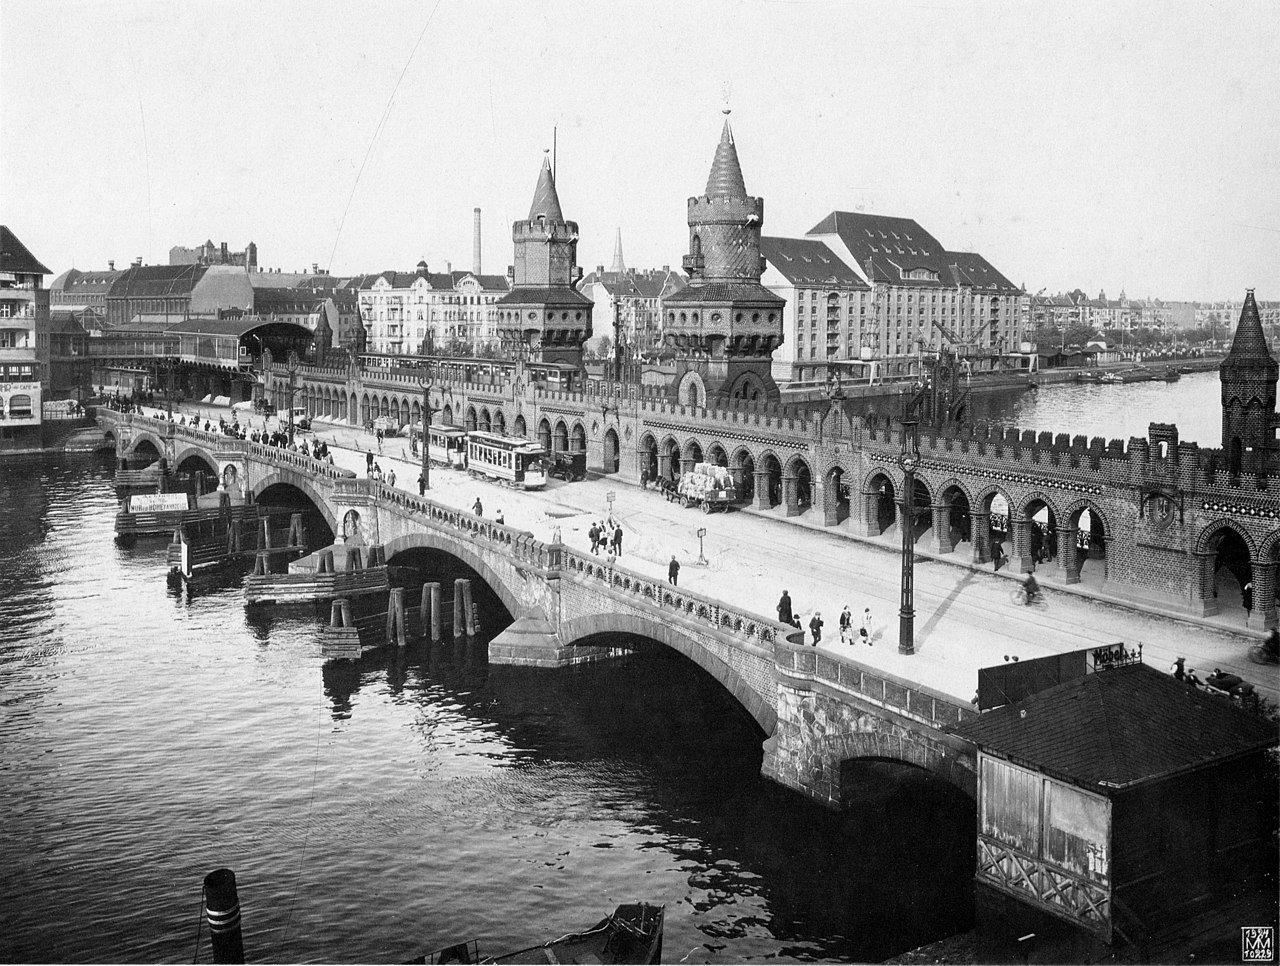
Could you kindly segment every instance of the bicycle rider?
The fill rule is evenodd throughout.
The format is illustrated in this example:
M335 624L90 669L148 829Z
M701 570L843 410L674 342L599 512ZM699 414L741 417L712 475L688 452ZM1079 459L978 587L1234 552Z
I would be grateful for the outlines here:
M1040 588L1033 574L1028 574L1023 586L1024 587L1025 603L1029 605L1040 595Z

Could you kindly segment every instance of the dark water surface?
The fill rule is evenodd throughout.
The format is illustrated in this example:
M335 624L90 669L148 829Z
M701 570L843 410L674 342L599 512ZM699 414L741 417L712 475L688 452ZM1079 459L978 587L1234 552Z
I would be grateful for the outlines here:
M420 647L342 665L321 660L316 613L249 617L237 585L195 594L166 585L163 539L123 548L114 542L110 462L69 459L0 467L0 856L0 959L7 961L190 961L194 953L202 877L221 865L238 873L248 960L396 962L459 939L476 938L489 955L589 925L620 901L666 902L665 961L877 960L969 926L973 807L949 788L912 770L867 765L848 777L861 797L837 815L759 777L763 735L727 693L695 666L658 648L606 664L556 672L487 666L485 643Z

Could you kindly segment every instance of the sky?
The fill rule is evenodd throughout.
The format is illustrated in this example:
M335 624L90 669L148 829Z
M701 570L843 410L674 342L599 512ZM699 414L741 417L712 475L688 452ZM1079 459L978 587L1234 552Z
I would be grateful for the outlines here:
M511 222L526 216L544 152L556 138L557 183L564 213L580 225L579 265L610 264L618 228L629 267L677 267L687 249L686 198L702 192L727 106L749 192L765 198L765 234L800 236L836 208L913 218L950 250L979 252L1026 289L1173 299L1238 299L1249 286L1263 299L1280 299L1280 61L1271 47L1280 33L1280 5L1273 2L860 2L711 0L673 3L446 0L419 2L83 2L0 0L0 217L53 272L167 260L169 246L227 241L232 251L256 241L261 265L295 272L316 264L340 274L411 268L423 257L434 270L471 268L473 207L483 210L483 269L501 274L512 261Z

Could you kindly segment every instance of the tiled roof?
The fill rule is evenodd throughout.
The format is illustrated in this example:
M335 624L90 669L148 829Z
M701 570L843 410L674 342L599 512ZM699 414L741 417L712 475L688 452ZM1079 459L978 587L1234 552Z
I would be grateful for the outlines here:
M549 222L563 222L564 218L560 206L549 159L545 155L539 176L529 214L529 220L534 221L540 216L544 217Z
M796 284L817 285L836 285L861 289L868 288L854 270L837 257L824 242L814 239L796 239L765 236L761 238L761 250L769 263L790 281Z
M1242 309L1241 314L1226 361L1234 363L1247 360L1273 362L1261 322L1257 304L1252 290L1248 290Z
M729 121L726 117L709 176L705 193L709 197L722 196L746 198L747 194Z
M0 224L0 271L14 273L48 275L51 271L36 258L7 226Z
M907 285L953 285L944 247L914 220L894 217L841 211L833 211L806 234L810 236L832 234L838 235L867 276L875 280L888 280ZM926 279L911 279L905 274L922 268L933 277Z
M714 283L691 285L667 297L667 305L680 305L688 303L719 303L735 301L743 301L781 305L785 304L785 300L758 283L745 282Z
M957 734L1010 760L1096 791L1143 782L1208 765L1241 754L1277 744L1277 725L1240 709L1222 697L1195 690L1170 676L1138 662L1073 679L978 717L954 729Z
M623 273L609 272L599 273L593 272L582 280L581 285L600 284L615 298L630 298L661 299L664 293L677 291L687 286L687 280L677 272L656 270L647 272L639 272L632 270Z
M106 294L117 277L123 274L121 270L87 272L72 271L74 273L68 273L66 283L63 290L69 294L79 295L96 294Z
M174 295L189 295L196 284L206 272L206 266L189 264L173 266L166 265L134 266L120 273L108 291L108 296L114 298L164 297Z
M573 288L560 286L550 287L539 287L528 286L515 288L495 302L499 305L532 304L542 304L588 308L593 304L591 300Z

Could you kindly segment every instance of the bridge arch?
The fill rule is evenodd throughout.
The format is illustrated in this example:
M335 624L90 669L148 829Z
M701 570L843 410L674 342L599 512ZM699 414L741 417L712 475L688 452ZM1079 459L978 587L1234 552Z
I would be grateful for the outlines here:
M466 410L465 425L465 429L469 432L475 432L478 428L478 417L475 405L468 405Z
M776 708L754 691L742 676L730 666L691 639L672 620L662 621L640 614L627 614L615 612L589 615L562 623L560 633L562 644L569 645L580 643L587 638L604 634L628 634L652 640L679 653L704 670L734 696L769 737L773 734L777 721Z
M964 764L958 755L942 753L928 744L895 734L886 734L875 731L855 731L827 738L818 743L815 757L832 765L830 771L834 785L832 799L839 802L842 797L839 785L843 776L843 764L858 761L883 761L914 766L941 777L976 802L976 772Z
M1259 559L1257 546L1249 532L1229 518L1219 518L1202 529L1196 539L1195 547L1199 568L1199 589L1204 601L1206 613L1243 617L1243 588L1254 580L1253 563ZM1255 607L1266 602L1252 601Z
M188 445L176 455L174 463L175 472L180 471L183 464L189 459L195 459L199 461L216 477L221 471L216 461L205 449L192 445Z
M330 529L335 534L341 533L340 522L323 494L306 475L287 469L272 473L254 485L251 490L255 503L264 492L276 485L285 485L298 490L305 494L324 518Z
M413 533L392 539L384 545L385 558L389 564L398 554L417 549L433 551L453 557L474 571L498 597L509 614L516 618L524 609L521 604L518 592L507 584L474 548L472 544L460 539L454 539L433 531L422 531Z
M165 452L165 444L160 438L152 433L143 431L137 434L128 442L125 456L130 457L135 456L140 446L144 443L148 444L155 451L157 459L162 458Z

